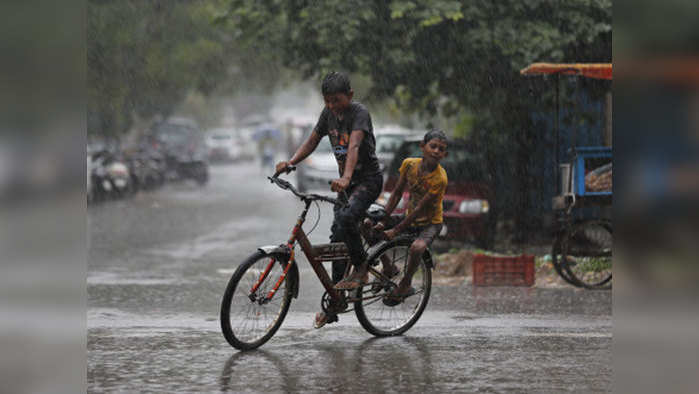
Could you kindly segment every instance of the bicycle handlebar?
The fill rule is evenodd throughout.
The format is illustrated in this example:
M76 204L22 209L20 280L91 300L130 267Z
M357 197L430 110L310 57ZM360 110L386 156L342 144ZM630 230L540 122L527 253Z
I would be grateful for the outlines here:
M347 204L339 200L334 198L316 194L309 194L308 197L313 200L319 200L328 202L332 204L337 205L343 206Z
M270 181L278 186L282 189L291 191L297 197L304 201L313 201L318 200L327 202L336 205L340 205L342 206L347 204L337 199L331 197L315 194L309 194L301 193L289 182L285 180L278 178L279 173L275 173L274 176L268 178ZM295 170L295 167L287 167L291 170L288 172Z

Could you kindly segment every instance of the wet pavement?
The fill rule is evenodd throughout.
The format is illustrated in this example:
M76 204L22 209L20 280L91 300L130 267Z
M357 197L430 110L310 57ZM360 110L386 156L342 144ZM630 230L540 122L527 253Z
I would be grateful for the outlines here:
M191 182L178 183L125 200L107 202L88 207L88 392L294 392L298 391L371 392L477 391L494 392L609 392L612 380L612 312L611 291L587 291L569 287L558 289L518 288L476 288L466 285L433 288L427 309L418 323L402 337L375 338L362 329L353 313L341 315L339 322L315 331L312 327L313 314L318 310L322 289L305 259L300 258L301 288L279 332L265 345L253 352L240 352L230 347L220 332L218 317L221 296L237 264L261 245L278 244L286 240L302 205L293 196L266 181L257 167L251 164L212 166L210 184L202 188ZM312 242L327 242L332 208L322 205L319 224L309 237ZM312 228L318 213L313 207L305 228Z

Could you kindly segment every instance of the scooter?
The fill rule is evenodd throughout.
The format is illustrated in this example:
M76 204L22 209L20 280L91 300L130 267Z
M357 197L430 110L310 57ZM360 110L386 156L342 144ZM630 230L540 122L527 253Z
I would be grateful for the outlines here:
M163 160L156 157L157 155L151 153L145 150L139 150L128 158L127 163L130 170L131 179L134 190L150 190L160 186L165 182L165 170Z
M92 157L93 168L92 175L93 185L94 190L93 194L95 198L104 199L111 197L123 197L133 192L133 186L129 169L125 164L109 151L103 150L95 153Z

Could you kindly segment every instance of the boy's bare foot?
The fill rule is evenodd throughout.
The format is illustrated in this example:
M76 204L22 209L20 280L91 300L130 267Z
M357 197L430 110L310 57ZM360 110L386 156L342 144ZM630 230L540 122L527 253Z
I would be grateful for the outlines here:
M333 314L329 314L324 312L320 312L316 314L314 322L314 328L318 329L329 323L337 322L339 320L338 319L337 315Z

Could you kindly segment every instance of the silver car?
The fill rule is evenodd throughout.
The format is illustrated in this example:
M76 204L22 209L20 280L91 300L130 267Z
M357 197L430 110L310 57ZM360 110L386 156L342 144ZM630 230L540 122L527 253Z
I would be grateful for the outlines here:
M315 151L297 166L297 187L301 192L305 192L310 189L320 189L326 191L330 188L329 183L340 176L337 163L330 142L328 138L322 138Z
M380 169L383 173L390 164L396 152L404 140L413 134L388 132L378 132L375 137L376 141L376 153L379 163Z
M236 161L240 159L241 153L241 148L238 139L233 130L224 128L218 128L207 131L206 144L208 152L208 157L210 161Z

